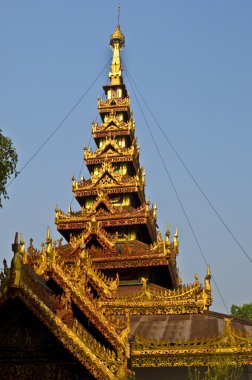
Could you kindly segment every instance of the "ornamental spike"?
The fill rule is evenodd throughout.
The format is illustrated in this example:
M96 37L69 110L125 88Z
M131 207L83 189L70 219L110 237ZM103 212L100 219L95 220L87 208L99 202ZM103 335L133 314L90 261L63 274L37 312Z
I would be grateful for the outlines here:
M175 248L177 248L179 246L178 235L178 228L177 226L175 232L174 237L174 241L173 239L174 244L173 242Z
M166 236L169 240L170 236L170 224L169 225L168 223L166 232Z
M167 228L165 235L165 242L167 247L171 246L170 245L170 223L169 225L168 223Z
M22 233L20 233L20 247L21 247L20 251L21 253L25 252L25 242L24 242Z
M12 245L12 250L14 254L19 250L18 234L18 232L15 233L14 243Z
M46 243L48 239L49 243L51 240L50 228L48 225L47 229L46 238Z
M210 265L208 265L207 270L207 277L211 278L211 272Z

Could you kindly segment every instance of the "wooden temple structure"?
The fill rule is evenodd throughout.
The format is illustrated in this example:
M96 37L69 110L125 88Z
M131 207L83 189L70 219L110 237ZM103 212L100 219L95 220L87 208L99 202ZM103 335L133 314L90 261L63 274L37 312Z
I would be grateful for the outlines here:
M126 42L119 25L109 39L113 54L109 77L111 82L103 88L107 99L98 99L98 109L101 119L100 125L95 121L92 126L92 134L97 147L95 151L84 147L84 158L91 178L72 179L72 191L80 207L76 213L70 209L66 214L57 207L55 217L56 228L65 240L53 241L49 228L40 249L34 248L32 238L28 247L17 233L12 248L14 254L10 267L4 260L4 269L0 276L0 374L2 380L9 379L76 379L187 379L187 367L201 367L224 364L244 366L244 378L249 379L249 366L252 362L252 323L209 311L212 300L209 267L202 284L196 275L191 284L183 285L175 262L179 251L178 230L171 236L169 226L163 239L157 228L157 207L145 198L145 172L139 161L140 150L135 135L135 124L130 107L130 100L123 79L120 52Z

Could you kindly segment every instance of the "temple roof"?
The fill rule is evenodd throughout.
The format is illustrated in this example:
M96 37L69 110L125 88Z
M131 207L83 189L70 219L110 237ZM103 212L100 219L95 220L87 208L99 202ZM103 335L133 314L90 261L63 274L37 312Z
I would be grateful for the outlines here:
M252 322L242 320L234 319L230 316L217 313L206 312L202 314L166 315L151 316L141 315L131 317L131 333L130 340L132 343L131 355L133 367L193 366L224 365L246 365L252 363Z
M167 342L190 341L196 339L200 339L202 340L219 336L225 332L226 323L225 318L231 320L231 326L237 331L245 336L246 335L252 339L252 321L233 318L229 315L208 311L207 311L202 314L191 314L169 315L157 315L154 317L150 315L135 315L131 316L131 328L130 339L137 335L146 338L154 339L158 341L166 340Z
M157 225L156 205L150 208L150 202L145 200L145 172L139 162L139 149L135 137L135 126L130 107L130 99L123 83L120 52L126 42L119 25L109 39L113 54L110 73L110 84L105 87L106 100L98 99L98 108L103 124L93 123L92 132L98 147L94 152L84 147L84 157L89 167L90 179L72 180L72 191L82 207L78 212L72 212L71 206L67 215L56 208L55 224L69 244L62 245L61 240L53 242L48 228L45 243L41 243L42 250L34 249L32 242L26 252L24 240L16 237L13 247L14 256L10 268L4 262L4 269L0 276L0 307L13 298L18 298L48 327L59 341L96 379L132 379L134 373L127 369L127 360L132 359L133 366L201 366L221 364L225 358L232 364L236 360L239 365L252 364L252 322L235 319L226 315L210 312L209 308L212 302L210 266L202 284L197 275L191 284L183 285L177 269L176 259L179 245L177 227L171 242L169 226L163 240Z

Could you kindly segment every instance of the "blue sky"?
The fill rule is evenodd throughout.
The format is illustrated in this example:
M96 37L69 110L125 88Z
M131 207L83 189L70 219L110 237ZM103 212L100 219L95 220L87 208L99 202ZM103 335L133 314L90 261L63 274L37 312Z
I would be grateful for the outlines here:
M251 167L252 114L251 107L252 76L251 72L252 50L251 1L157 1L121 1L121 27L126 37L126 46L122 54L125 64L166 133L208 196L251 258L251 196L252 190ZM115 1L46 0L40 1L0 1L0 44L1 48L0 127L6 135L11 137L19 155L20 169L64 117L111 57L108 38L115 28L117 21ZM77 178L82 165L83 147L89 140L92 120L97 116L97 95L102 96L102 87L107 81L108 69L91 89L86 97L35 159L9 187L10 200L6 201L0 213L0 256L11 259L11 245L15 231L22 231L27 245L31 236L38 247L44 239L47 225L51 226L53 238L59 237L54 225L55 205L66 211L72 199L71 178L74 173ZM144 109L165 161L223 297L227 305L252 302L251 293L252 282L251 265L213 213L173 154L148 112ZM136 132L141 148L141 162L146 168L147 195L158 204L158 224L163 234L169 222L173 233L179 227L180 252L178 262L184 283L192 282L195 271L203 281L206 267L161 162L125 75L125 81L132 99L132 108L136 122ZM214 310L224 312L224 307L214 288Z

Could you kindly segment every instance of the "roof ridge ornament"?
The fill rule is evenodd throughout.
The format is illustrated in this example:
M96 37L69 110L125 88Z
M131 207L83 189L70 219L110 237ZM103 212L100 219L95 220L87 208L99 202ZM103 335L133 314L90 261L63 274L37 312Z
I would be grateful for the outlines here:
M109 74L111 85L118 85L122 84L122 66L120 56L120 52L123 48L125 45L125 37L123 33L121 31L119 22L120 18L120 3L118 6L118 24L116 27L115 31L111 34L110 39L110 46L113 51L113 56L111 66L111 70Z

